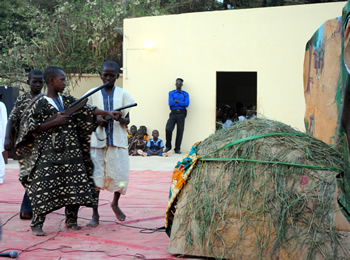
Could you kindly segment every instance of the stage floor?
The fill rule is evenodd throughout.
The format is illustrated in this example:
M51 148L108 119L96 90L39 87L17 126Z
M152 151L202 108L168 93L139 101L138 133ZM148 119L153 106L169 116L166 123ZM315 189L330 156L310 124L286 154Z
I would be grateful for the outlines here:
M164 225L164 216L167 205L172 170L177 161L181 159L181 155L173 155L167 158L157 157L130 157L131 172L127 194L120 199L120 205L127 217L123 223L117 221L110 207L110 203L112 199L112 193L105 191L101 191L99 207L100 217L100 225L94 228L86 226L91 216L92 210L82 206L79 212L78 224L84 227L79 231L67 230L64 225L64 208L49 214L48 213L43 230L49 233L44 237L36 237L32 235L29 224L30 220L20 220L18 213L24 192L23 188L18 180L18 165L16 161L9 160L6 170L5 182L0 187L0 217L2 228L2 236L0 242L0 252L7 252L15 250L20 254L18 259L106 259L110 258L121 259L176 259L180 257L166 253L169 239L164 230L156 230Z

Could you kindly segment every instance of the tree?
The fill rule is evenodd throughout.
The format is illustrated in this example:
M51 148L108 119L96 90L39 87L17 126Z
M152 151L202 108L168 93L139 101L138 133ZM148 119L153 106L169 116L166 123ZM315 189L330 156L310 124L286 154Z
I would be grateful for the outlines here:
M4 31L0 36L1 55L0 66L0 76L2 83L9 84L16 82L23 82L26 74L30 69L35 68L44 70L48 65L56 65L61 67L68 73L76 73L80 75L84 73L97 73L104 60L112 59L122 63L122 37L121 30L124 18L161 14L159 7L160 1L124 1L102 0L88 0L72 1L56 0L54 5L42 0L31 0L23 1L18 0L7 4L3 12L12 14L5 17L4 24L12 24L8 31Z
M245 8L304 3L314 2L318 0L226 0L222 1L214 0L79 0L75 1L57 0L48 1L44 0L14 0L10 1L0 0L1 5L0 14L2 18L0 26L0 83L9 85L18 82L25 82L25 77L29 70L35 68L43 70L49 65L61 66L67 73L75 73L79 75L83 73L94 73L98 72L103 61L109 59L117 60L122 66L122 33L123 19L132 17L149 16L230 9L235 8Z

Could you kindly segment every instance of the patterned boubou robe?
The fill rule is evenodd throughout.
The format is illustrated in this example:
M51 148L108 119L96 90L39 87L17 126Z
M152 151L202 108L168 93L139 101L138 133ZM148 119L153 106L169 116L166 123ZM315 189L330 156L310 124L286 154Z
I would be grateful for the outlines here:
M29 91L17 98L16 103L9 116L9 119L15 123L14 128L16 141L16 153L18 157L20 168L20 176L22 175L21 172L27 172L28 166L30 163L30 158L32 154L32 150L34 139L33 135L30 133L28 134L20 140L17 137L19 133L20 122L24 113L43 95L40 92L34 99Z
M90 136L95 127L93 112L95 107L86 105L83 109L71 116L67 124L53 127L49 130L38 133L33 133L34 140L31 159L27 169L21 173L20 180L26 188L35 215L44 215L67 205L74 205L97 206L97 192L92 177L92 172L93 166L90 157ZM58 110L52 105L48 101L45 97L41 97L24 114L21 120L17 141L19 142L53 115L57 114ZM73 97L62 95L64 109L67 109L69 105L75 101Z

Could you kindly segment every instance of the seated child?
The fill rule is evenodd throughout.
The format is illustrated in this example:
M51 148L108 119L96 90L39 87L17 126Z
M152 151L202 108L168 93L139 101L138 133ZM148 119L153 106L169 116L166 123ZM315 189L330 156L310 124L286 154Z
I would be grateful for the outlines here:
M150 139L149 135L148 135L146 126L142 126L144 125L140 126L139 130L143 131L144 135L144 139L146 139L146 141L149 141Z
M143 150L138 150L138 153L143 156L149 156L156 155L166 157L168 156L169 152L167 153L163 152L164 146L164 144L162 140L157 137L159 137L159 133L158 130L153 130L152 132L152 136L153 138L148 141L146 147L147 147L146 152L142 151Z
M225 129L229 127L233 124L233 122L232 118L228 118L222 126L222 129Z
M147 140L145 139L144 138L144 133L140 130L138 130L136 134L136 138L131 145L131 154L129 155L136 156L140 154L136 151L141 150L143 153L146 149Z
M134 125L133 124L130 128L130 130L128 136L128 145L129 155L133 154L132 153L132 145L135 139L136 139L137 127Z
M234 113L232 113L234 112L230 113L228 117L227 118L227 119L222 126L222 129L225 129L231 126L234 122Z
M130 138L136 136L137 128L135 125L132 125L130 128L130 130L128 130L128 138L130 141Z

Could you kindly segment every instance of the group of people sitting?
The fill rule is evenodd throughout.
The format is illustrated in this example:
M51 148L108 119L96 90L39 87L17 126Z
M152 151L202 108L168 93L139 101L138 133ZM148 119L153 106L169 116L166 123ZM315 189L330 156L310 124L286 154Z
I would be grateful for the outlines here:
M165 146L163 141L159 137L159 130L152 130L152 138L150 138L147 132L147 128L144 126L140 126L138 130L135 125L132 125L128 131L128 135L129 155L132 156L138 156L140 155L145 157L154 155L166 157L171 153L169 152L164 152L164 148Z
M223 108L217 107L216 115L217 129L225 129L232 125L233 124L238 121L243 121L247 119L250 119L256 115L256 106L254 105L244 106L240 103L236 103L236 109L235 109L229 105L226 104Z

